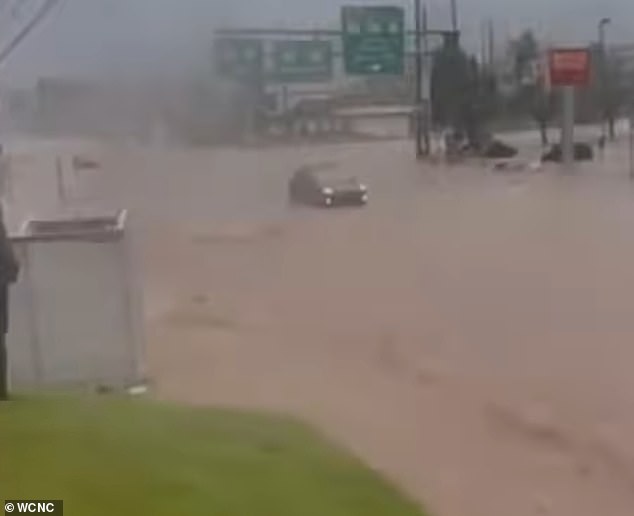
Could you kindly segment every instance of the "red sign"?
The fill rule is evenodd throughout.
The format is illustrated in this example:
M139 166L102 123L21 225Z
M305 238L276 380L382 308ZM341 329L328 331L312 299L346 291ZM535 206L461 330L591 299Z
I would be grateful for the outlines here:
M590 51L586 48L582 48L570 49L551 49L549 56L549 62L550 82L552 86L575 86L579 87L588 85L590 81L590 74L591 64Z

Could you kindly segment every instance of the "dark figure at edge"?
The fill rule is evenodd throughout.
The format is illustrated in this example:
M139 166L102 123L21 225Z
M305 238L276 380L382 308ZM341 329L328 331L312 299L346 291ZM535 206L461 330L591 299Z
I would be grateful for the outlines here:
M8 400L8 360L6 344L6 336L8 332L9 320L9 288L11 284L16 282L19 271L19 265L14 254L11 243L7 235L2 209L0 206L0 401Z

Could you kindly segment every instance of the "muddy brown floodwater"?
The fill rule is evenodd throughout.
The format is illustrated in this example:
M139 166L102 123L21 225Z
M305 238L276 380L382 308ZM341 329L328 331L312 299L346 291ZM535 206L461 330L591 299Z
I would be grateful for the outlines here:
M106 197L129 207L142 238L148 297L148 330L151 373L159 398L184 402L279 410L308 420L390 477L439 516L525 516L543 514L562 516L632 516L634 507L634 190L621 173L619 151L604 163L582 167L573 175L563 176L552 170L503 176L479 168L433 169L416 165L405 142L286 149L249 150L112 152L104 160L109 176L100 186ZM370 185L372 199L368 209L321 211L288 207L285 182L297 165L332 159Z

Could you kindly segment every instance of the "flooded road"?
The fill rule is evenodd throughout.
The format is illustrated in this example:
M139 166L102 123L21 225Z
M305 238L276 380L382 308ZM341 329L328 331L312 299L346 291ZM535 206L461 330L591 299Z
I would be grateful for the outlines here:
M151 371L158 397L185 402L280 410L308 420L394 480L439 516L525 516L545 513L560 516L630 516L634 510L634 188L627 182L619 150L609 162L580 167L575 175L563 175L552 170L501 175L482 167L430 168L414 163L408 143L396 142L287 149L113 152L104 157L105 175L97 186L107 203L129 207L142 239L146 278ZM331 159L369 185L372 198L367 209L323 211L288 207L285 182L299 165Z

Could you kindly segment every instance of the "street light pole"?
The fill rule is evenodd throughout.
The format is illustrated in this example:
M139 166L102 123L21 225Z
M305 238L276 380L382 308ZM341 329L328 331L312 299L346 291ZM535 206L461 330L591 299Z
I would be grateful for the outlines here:
M422 74L423 70L421 40L422 35L421 21L422 11L421 0L414 0L415 24L415 50L416 54L415 63L415 71L416 75L415 88L415 125L416 155L417 159L423 158L422 135Z
M599 72L600 87L601 131L601 137L603 143L606 139L606 117L607 113L606 106L606 62L607 58L606 51L606 26L611 23L611 18L602 18L598 24L599 50L600 69Z
M422 86L423 94L424 120L423 124L424 128L425 153L429 156L431 152L431 137L430 133L433 125L431 94L431 83L432 63L430 55L428 35L429 35L429 28L427 6L423 7L422 19L423 41L423 49L422 68L423 82Z
M459 22L458 17L458 13L457 0L451 0L451 18L452 30L455 32L459 31L458 30L458 26Z

